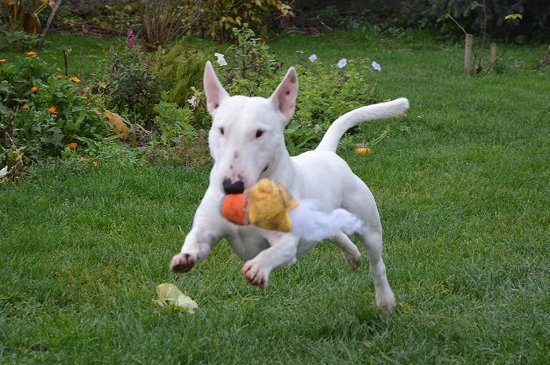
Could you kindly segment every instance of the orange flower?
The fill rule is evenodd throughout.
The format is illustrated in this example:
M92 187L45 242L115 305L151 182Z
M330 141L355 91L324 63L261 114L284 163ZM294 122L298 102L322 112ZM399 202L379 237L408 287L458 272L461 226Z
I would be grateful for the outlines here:
M77 77L73 77L75 76L71 77L70 76L70 80L76 83L80 83L80 79Z
M36 93L38 90L39 89L35 86L34 85L31 89L31 92Z
M85 157L80 157L80 161L82 162L86 162L89 160Z
M70 149L75 149L77 147L77 143L76 142L71 142L73 143L70 143L66 146Z
M100 116L102 115L102 112L98 110L95 110L95 113Z
M0 63L6 63L7 61L7 59L0 59Z
M26 104L22 106L22 109L25 110L29 110L30 106L29 108L29 105Z
M112 114L110 112L106 112L105 115L106 118L110 120L112 118Z
M372 153L372 149L368 147L360 147L355 149L356 153L360 155L368 154Z
M33 57L37 55L37 53L33 51L29 51L31 52L27 52L26 55L30 57Z
M57 111L55 106L50 106L49 111L50 113L55 114Z
M98 163L95 161L93 161L92 164L95 168L96 167L98 166Z
M63 79L63 75L60 75L60 74L55 77L59 80Z

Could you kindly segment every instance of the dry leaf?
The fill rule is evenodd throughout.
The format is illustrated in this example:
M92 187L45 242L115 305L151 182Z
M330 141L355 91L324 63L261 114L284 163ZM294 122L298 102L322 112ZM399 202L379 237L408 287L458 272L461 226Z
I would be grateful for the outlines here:
M157 286L156 291L159 298L153 302L165 310L171 310L175 309L181 312L188 312L193 314L195 309L198 308L197 303L178 289L175 285L168 283L163 283Z

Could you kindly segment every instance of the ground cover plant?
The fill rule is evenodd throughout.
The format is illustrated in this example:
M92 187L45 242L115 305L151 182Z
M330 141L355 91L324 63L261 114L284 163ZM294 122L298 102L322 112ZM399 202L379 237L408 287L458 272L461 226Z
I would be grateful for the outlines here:
M348 136L339 151L358 175L369 184L377 200L385 231L385 257L389 278L399 303L395 313L389 316L374 309L374 290L365 265L357 272L350 272L336 247L321 243L292 267L273 273L267 291L247 286L238 271L242 265L225 242L216 247L210 257L184 276L168 272L168 261L179 248L208 181L208 167L189 169L172 165L142 163L143 151L106 143L94 157L97 164L81 163L79 156L33 168L21 183L0 185L0 358L2 363L329 363L545 363L550 342L548 260L548 135L550 74L538 64L546 48L510 46L502 57L498 73L471 78L463 76L460 45L438 43L426 35L405 32L397 39L367 32L335 33L314 37L287 35L269 46L282 63L276 78L294 63L304 79L297 101L306 111L314 109L311 88L318 87L303 74L314 67L321 67L330 86L330 75L344 75L356 62L369 68L362 102L408 96L412 108L404 118L365 124ZM153 305L156 284L172 282L199 303L195 314L162 311ZM336 103L352 92L331 85L332 100ZM368 144L371 153L357 154L355 144ZM318 113L319 125L329 124L329 116ZM372 69L373 61L380 65L381 72ZM351 64L337 67L344 57Z

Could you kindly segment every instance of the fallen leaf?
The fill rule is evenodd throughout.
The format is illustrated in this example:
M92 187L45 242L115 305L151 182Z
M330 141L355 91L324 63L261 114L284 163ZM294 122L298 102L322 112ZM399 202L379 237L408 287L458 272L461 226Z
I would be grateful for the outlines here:
M168 310L174 309L183 312L188 312L193 314L195 309L198 308L197 303L178 289L175 285L168 283L163 283L157 286L156 290L158 297L154 302L163 309Z

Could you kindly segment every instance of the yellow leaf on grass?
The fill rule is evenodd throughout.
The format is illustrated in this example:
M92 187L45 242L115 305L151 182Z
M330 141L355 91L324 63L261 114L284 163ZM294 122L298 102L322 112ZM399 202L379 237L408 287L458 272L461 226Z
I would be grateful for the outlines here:
M107 112L105 115L108 120L111 127L114 130L118 137L122 138L126 138L130 135L130 130L125 121L121 116L115 113L111 112Z
M193 314L195 309L198 308L197 303L178 289L175 285L168 283L163 283L157 286L156 291L159 299L153 301L163 309L170 310L174 309L183 312L188 312Z

